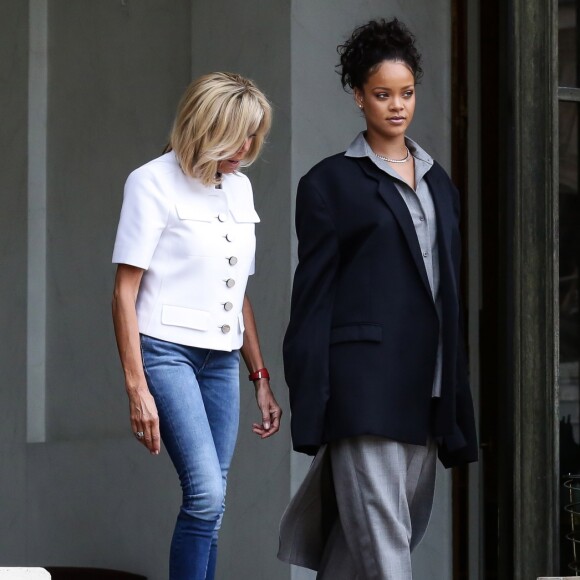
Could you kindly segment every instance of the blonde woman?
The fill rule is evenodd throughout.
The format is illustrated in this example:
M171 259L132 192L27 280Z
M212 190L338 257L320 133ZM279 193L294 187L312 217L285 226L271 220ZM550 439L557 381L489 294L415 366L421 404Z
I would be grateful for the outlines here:
M266 98L249 79L230 73L214 73L199 78L189 86L179 105L166 153L133 171L127 181L112 261L118 264L113 299L114 326L129 399L131 426L137 440L154 455L160 454L160 436L175 467L181 483L183 498L171 544L170 580L213 580L217 554L217 538L224 507L227 474L236 442L239 412L239 356L241 352L255 387L262 422L253 424L253 430L262 440L278 432L281 412L270 387L269 376L262 359L252 307L245 293L248 276L254 273L255 225L260 220L254 208L251 183L238 169L252 163L258 156L271 122L271 108Z

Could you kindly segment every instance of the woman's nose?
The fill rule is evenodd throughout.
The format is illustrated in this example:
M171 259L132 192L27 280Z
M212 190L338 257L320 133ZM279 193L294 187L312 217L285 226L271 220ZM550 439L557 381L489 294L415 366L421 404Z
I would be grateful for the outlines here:
M247 138L244 142L244 143L238 152L239 153L244 155L247 154L250 148L252 140L251 138Z
M395 110L399 110L403 108L402 101L398 98L393 98L391 102L391 108Z

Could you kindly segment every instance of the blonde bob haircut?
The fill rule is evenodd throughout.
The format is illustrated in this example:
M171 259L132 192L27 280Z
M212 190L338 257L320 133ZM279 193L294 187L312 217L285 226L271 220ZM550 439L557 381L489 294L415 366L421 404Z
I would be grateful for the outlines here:
M221 161L233 158L250 136L254 137L249 150L242 162L242 166L248 166L255 161L258 156L271 125L271 106L264 94L249 80L237 74L222 72L217 72L202 76L191 83L180 101L166 151L174 150L181 167L185 174L198 179L205 185L219 184L221 177L218 173L218 166Z

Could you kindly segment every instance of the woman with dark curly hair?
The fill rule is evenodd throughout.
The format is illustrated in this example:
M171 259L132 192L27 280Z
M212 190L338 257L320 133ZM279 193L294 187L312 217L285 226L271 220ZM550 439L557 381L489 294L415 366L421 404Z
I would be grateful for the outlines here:
M406 134L415 111L416 85L423 71L414 37L399 20L376 20L358 28L339 49L342 86L350 89L367 125L344 152L321 161L300 180L295 211L299 261L294 280L290 321L284 343L285 374L290 391L293 449L316 456L307 478L292 501L282 521L280 559L318 570L320 579L357 579L408 580L412 578L410 553L423 537L430 517L434 491L437 453L446 468L478 459L473 408L468 381L459 299L460 263L459 194L442 167Z

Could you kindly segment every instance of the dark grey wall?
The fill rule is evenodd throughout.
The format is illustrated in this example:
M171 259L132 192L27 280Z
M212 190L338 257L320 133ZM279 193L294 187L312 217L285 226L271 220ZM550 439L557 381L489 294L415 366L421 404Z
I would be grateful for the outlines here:
M156 0L99 0L49 0L48 180L47 219L48 268L47 275L47 424L49 440L64 440L127 433L126 407L119 404L123 386L110 323L110 298L113 271L110 262L124 180L131 170L161 153L170 127L177 101L190 79L190 0L163 2Z
M154 459L135 443L129 429L127 403L110 320L110 300L114 270L110 260L125 178L132 169L159 154L165 143L177 101L190 79L191 53L190 0L125 0L49 0L48 5L49 56L47 154L47 225L46 442L28 445L26 502L27 510L26 564L96 566L142 572L152 579L167 578L167 553L179 501L179 485L166 454ZM19 396L24 398L25 384L19 383Z
M2 331L2 346L0 350L0 405L2 420L0 424L0 509L2 515L0 533L0 562L7 563L25 559L25 520L23 516L26 484L25 453L26 427L26 281L27 259L27 137L28 7L26 2L1 2L0 7L0 150L0 241L0 327Z

